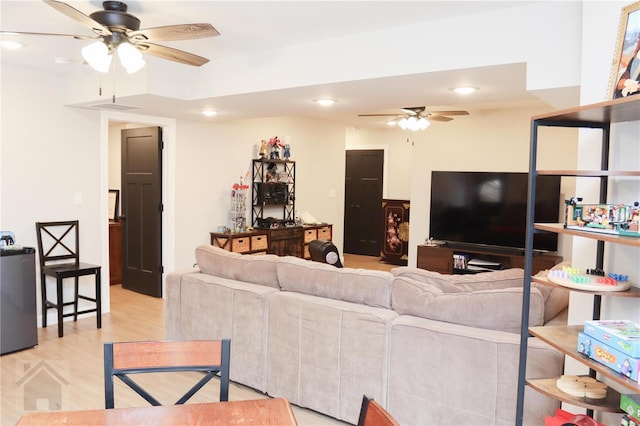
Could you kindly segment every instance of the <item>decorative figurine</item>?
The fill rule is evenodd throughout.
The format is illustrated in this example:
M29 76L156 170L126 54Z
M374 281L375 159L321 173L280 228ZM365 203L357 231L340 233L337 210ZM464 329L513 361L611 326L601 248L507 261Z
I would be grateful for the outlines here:
M283 145L277 135L269 140L270 152L270 159L280 159L280 150L283 146Z
M258 152L259 156L261 159L265 159L268 155L268 148L267 141L263 139L261 142L260 147Z
M284 147L283 156L285 160L287 160L289 159L291 155L290 150L290 144L285 144Z

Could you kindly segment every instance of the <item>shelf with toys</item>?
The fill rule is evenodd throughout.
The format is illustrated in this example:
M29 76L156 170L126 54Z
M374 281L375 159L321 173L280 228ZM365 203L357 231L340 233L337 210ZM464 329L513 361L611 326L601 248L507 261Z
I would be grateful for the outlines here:
M615 388L624 389L623 393L640 393L640 385L637 379L630 378L580 352L579 347L584 326L549 326L529 328L528 323L531 282L553 287L564 287L571 291L593 295L593 320L600 320L601 297L639 298L640 294L639 284L626 282L626 276L630 271L604 271L604 255L606 243L634 248L640 247L638 203L626 204L607 204L608 188L629 180L636 181L640 178L640 172L636 170L609 170L611 124L640 121L640 97L612 100L532 117L530 154L529 187L534 188L537 175L556 175L570 177L592 177L600 180L600 194L596 203L579 205L577 199L566 200L565 224L534 224L529 214L527 233L528 240L532 240L534 232L543 231L592 240L597 244L595 264L588 274L584 271L573 270L570 265L560 265L554 268L569 267L564 273L548 271L534 276L531 272L533 251L529 247L525 254L525 283L523 302L516 421L517 426L523 423L525 386L563 402L586 408L588 415L594 415L592 410L606 412L620 412L620 392L595 380L601 378L607 378ZM538 128L545 127L586 128L602 130L601 160L602 170L538 170L536 162L538 153ZM536 337L589 368L589 376L604 393L596 398L571 395L561 389L563 377L528 380L526 374L528 340L531 336ZM530 191L528 205L535 206L535 191Z
M260 158L253 160L252 187L252 213L251 224L253 228L268 229L278 227L293 226L295 222L295 161L289 160L291 153L289 142L284 145L277 136L266 140L262 140L258 153Z

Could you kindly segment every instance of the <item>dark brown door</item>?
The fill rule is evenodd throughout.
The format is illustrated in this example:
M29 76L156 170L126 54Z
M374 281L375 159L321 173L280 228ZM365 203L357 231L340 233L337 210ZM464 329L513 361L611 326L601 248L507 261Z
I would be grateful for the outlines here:
M122 130L122 211L123 269L122 284L124 288L141 293L157 297L162 297L162 256L161 247L162 237L161 233L162 225L162 145L161 127L142 128Z
M344 245L343 249L345 253L379 256L382 248L383 227L381 203L382 199L384 155L384 150L346 150L345 188L344 237Z

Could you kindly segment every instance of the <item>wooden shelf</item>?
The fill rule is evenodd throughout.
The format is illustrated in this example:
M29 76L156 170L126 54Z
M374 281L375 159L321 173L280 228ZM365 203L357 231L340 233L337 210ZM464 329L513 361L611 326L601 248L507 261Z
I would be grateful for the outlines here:
M529 379L526 382L530 387L543 394L558 400L577 406L598 411L618 413L623 411L619 407L621 394L608 386L607 390L607 396L602 399L593 399L585 397L578 397L568 394L557 388L556 384L557 378L549 378L545 379Z
M617 297L640 297L640 288L633 286L627 290L623 291L598 291L582 290L574 288L565 287L561 285L556 284L548 280L547 278L534 276L532 279L533 282L554 288L558 288L576 292L589 294L594 295Z
M634 393L640 393L640 385L632 380L597 362L581 354L577 351L578 343L578 333L583 331L584 327L579 325L574 326L553 326L531 327L529 329L530 334L538 338L553 347L606 377L610 379Z
M584 106L577 107L534 116L533 115L532 120L537 121L539 125L576 127L589 127L593 124L605 125L609 123L619 123L640 120L640 110L637 101L634 97L627 97Z
M584 231L564 228L564 224L546 224L536 223L534 225L535 229L547 231L562 234L577 236L587 238L629 246L640 247L640 238L615 235L589 231Z
M626 171L604 170L538 170L536 174L540 175L563 176L572 177L640 177L640 171Z

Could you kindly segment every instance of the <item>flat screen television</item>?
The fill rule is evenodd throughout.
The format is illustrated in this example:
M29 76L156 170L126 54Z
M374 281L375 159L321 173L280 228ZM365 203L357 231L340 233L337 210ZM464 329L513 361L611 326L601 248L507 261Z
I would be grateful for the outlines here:
M430 238L443 241L452 245L479 245L500 248L523 250L525 246L528 185L528 174L515 172L476 172L432 171L431 180ZM560 207L560 176L539 176L536 181L535 214L534 221L541 223L558 223ZM557 251L557 234L536 230L534 234L533 249L541 251Z

